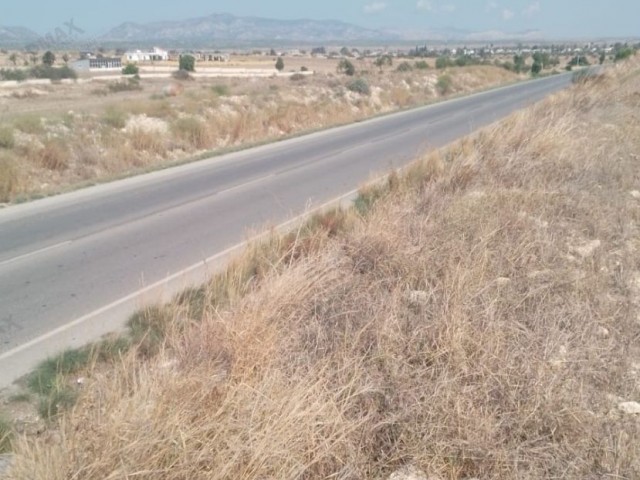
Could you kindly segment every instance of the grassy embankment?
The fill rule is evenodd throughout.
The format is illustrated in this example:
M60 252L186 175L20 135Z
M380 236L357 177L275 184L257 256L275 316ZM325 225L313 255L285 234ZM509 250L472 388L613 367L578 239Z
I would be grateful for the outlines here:
M7 109L19 111L27 105L30 112L6 115L0 123L0 202L17 201L58 192L80 185L107 180L202 156L205 152L218 151L281 138L307 131L350 122L386 112L418 105L455 95L516 81L520 77L497 66L474 66L443 71L427 70L370 72L361 76L368 87L362 90L362 83L356 84L351 76L321 74L293 79L238 79L223 83L213 80L187 81L175 88L161 81L123 82L110 84L110 89L85 86L55 86L42 98L14 98L8 100ZM86 89L86 101L71 103L65 98L75 89ZM52 105L58 105L59 114L50 113ZM67 104L79 105L79 109L71 112ZM42 115L37 111L40 105L46 110Z
M77 405L50 427L58 431L54 441L27 437L14 440L16 455L13 478L48 479L79 478L384 478L401 469L424 472L429 478L454 479L485 478L640 478L640 419L626 402L640 401L640 121L640 74L635 62L583 83L441 152L428 155L401 175L392 175L384 187L365 188L353 211L324 215L310 228L254 246L222 276L173 304L138 318L137 325L152 325L138 345L109 366L89 370Z

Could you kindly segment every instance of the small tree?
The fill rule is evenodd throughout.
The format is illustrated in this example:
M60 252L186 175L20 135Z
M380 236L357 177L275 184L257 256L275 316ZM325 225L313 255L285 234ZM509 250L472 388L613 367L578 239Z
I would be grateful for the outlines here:
M188 72L194 72L195 70L195 59L196 58L191 55L181 55L179 59L179 70L187 71Z
M352 62L346 59L342 59L338 64L337 71L348 76L353 76L355 73L355 68Z
M599 64L601 65L605 62L606 58L606 53L604 51L600 53L599 60Z
M531 68L531 72L532 76L536 76L539 75L542 70L543 67L542 64L536 61L537 62L534 62Z
M17 55L16 53L12 53L9 57L9 59L15 67L17 64Z
M280 73L285 67L284 62L281 56L277 59L275 66L275 67Z
M139 73L139 67L136 65L132 63L127 63L127 65L122 69L122 73L125 75L138 75Z
M42 58L42 63L47 66L52 67L55 62L56 59L54 54L50 51L46 51Z
M68 63L70 59L69 55L66 52L64 55L63 53L62 60L63 60L65 64L69 64Z

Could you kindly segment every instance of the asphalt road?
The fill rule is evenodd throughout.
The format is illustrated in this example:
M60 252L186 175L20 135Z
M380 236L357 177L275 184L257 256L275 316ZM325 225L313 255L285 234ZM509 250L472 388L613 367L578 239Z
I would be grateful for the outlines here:
M210 265L203 262L267 226L275 225L352 190L371 177L407 163L423 151L446 144L569 85L572 76L564 74L512 86L272 144L0 210L0 387L25 373L36 362L66 346L76 346L122 326L127 314L150 299L150 289L135 295L146 285L172 293L190 282L175 274L192 265L199 272L194 281L201 281ZM172 275L172 287L162 281Z

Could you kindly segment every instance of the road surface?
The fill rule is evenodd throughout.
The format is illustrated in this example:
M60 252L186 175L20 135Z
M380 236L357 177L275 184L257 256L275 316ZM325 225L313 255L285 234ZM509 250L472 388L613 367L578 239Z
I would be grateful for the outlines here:
M107 332L120 329L129 314L144 303L157 300L159 290L166 296L193 282L201 282L218 257L210 258L246 239L251 232L276 224L355 189L372 176L404 165L425 150L440 147L569 85L572 77L565 74L519 84L255 148L0 210L0 388L28 371L35 363L66 347L78 346ZM179 274L192 265L187 275Z

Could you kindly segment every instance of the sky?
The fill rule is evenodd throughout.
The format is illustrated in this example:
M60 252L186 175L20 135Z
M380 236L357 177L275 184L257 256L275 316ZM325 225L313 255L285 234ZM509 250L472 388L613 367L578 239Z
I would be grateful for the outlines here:
M281 19L335 19L370 28L378 28L420 30L435 28L453 28L472 31L498 30L508 32L519 32L527 30L539 30L550 38L640 37L640 0L369 0L325 0L319 1L287 0L149 0L3 0L0 9L0 26L25 26L41 34L53 31L73 19L73 24L92 36L101 33L126 21L140 23L191 18L217 13L229 13L241 16L256 16Z

